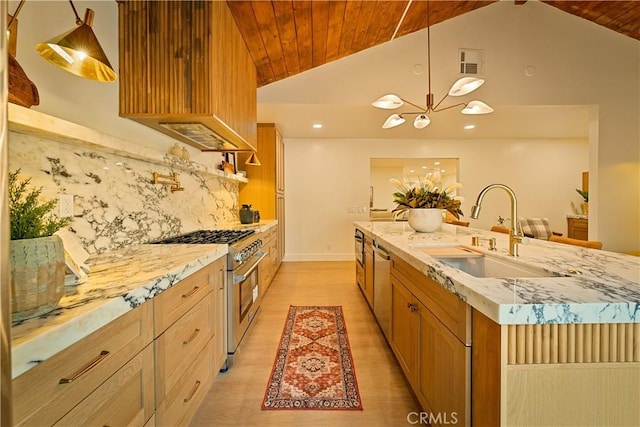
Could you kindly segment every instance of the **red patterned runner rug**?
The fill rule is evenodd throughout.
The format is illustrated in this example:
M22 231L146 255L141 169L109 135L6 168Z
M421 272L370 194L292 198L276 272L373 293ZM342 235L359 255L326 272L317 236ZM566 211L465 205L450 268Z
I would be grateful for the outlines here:
M323 409L362 410L355 372L344 319L341 306L291 306L287 317L262 406L265 410L280 409Z

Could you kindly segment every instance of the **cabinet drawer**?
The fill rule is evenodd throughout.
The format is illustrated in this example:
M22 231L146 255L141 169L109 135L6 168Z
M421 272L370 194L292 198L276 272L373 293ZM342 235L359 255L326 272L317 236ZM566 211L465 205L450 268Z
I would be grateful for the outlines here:
M268 230L268 235L267 240L269 240L276 239L277 235L277 226L275 226Z
M455 335L465 344L471 345L471 315L470 306L453 294L403 260L392 254L392 262L391 273L413 293L419 301L423 304Z
M156 413L156 422L158 426L168 426L187 425L210 387L212 382L216 375L217 371L214 367L215 351L215 339L211 339L202 352L190 367L186 371L179 381L168 393L165 399L159 403Z
M215 269L212 264L187 277L177 284L158 295L153 299L155 314L155 336L157 337L189 310L208 293L212 291L216 278Z
M52 425L101 384L136 354L152 341L153 331L153 308L151 303L146 303L127 313L78 342L41 363L13 380L13 401L14 421L16 425L35 426ZM74 379L70 382L60 383L60 379Z
M214 315L215 295L213 292L204 297L199 303L156 339L156 363L157 367L156 384L156 392L158 403L165 398L166 394L180 379L184 375L185 371L212 337L214 333L215 324Z
M143 426L151 417L154 411L153 368L153 345L148 345L143 351L139 353L58 422L55 426Z

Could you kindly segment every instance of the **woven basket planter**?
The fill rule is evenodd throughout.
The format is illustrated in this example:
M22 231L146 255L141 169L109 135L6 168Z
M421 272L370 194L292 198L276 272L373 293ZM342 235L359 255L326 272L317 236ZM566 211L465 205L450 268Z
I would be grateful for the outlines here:
M55 309L64 294L65 266L63 246L62 240L57 236L30 239L16 240L10 241L12 305L12 321L18 321L38 316Z

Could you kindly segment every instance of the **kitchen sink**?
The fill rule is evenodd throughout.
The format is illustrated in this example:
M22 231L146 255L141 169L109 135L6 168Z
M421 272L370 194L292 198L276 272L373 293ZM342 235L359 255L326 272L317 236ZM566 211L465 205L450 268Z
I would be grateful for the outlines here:
M441 262L476 277L487 278L516 278L539 277L553 277L558 275L538 267L526 265L512 261L487 255L482 256L462 257L435 257Z

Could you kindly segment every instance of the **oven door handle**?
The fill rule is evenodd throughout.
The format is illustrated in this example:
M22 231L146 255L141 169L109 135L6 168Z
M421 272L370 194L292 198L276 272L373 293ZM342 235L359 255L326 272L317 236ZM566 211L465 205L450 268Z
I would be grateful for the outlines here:
M257 268L259 264L266 255L266 252L258 251L253 257L258 257L254 262L247 267L246 271L239 272L233 274L233 284L240 283L247 279L248 276Z

